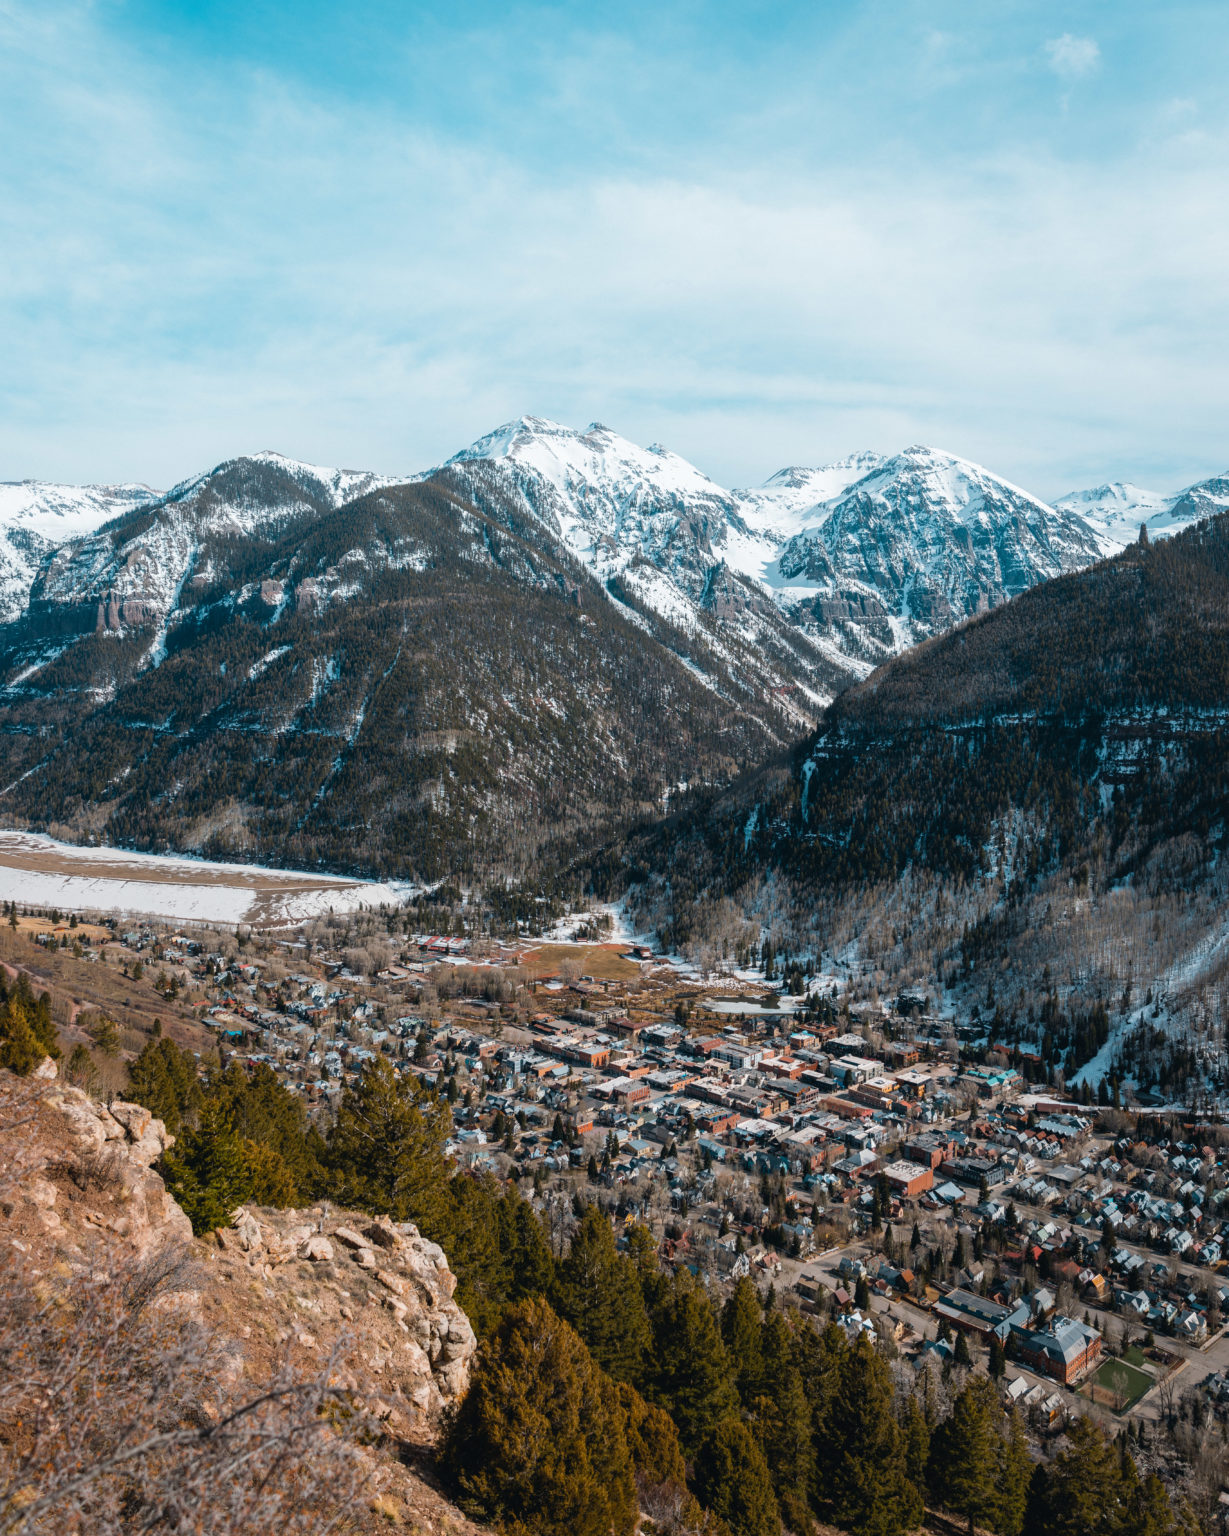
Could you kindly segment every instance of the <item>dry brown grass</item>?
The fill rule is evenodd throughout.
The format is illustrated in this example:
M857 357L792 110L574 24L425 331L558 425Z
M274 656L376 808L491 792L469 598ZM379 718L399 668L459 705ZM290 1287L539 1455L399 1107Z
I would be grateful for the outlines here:
M598 980L626 981L640 977L639 963L624 958L625 945L598 945L544 944L523 951L522 969L527 978L533 980L547 979L575 966L576 975L591 976Z

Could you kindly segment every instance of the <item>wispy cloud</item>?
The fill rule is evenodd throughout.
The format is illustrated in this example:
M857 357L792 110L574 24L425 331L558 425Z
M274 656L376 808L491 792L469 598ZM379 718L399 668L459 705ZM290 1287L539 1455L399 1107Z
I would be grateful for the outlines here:
M236 451L269 447L316 460L403 472L437 461L500 421L527 409L580 423L601 418L636 437L664 440L728 483L761 479L781 464L928 439L978 458L1045 495L1116 474L1145 481L1223 467L1229 387L1222 361L1229 332L1229 213L1221 196L1229 151L1211 130L1196 151L1174 134L1124 148L1113 163L1040 149L978 149L941 160L893 142L882 154L801 156L795 135L780 153L643 156L593 167L560 149L553 165L404 116L389 101L339 99L270 69L180 70L164 58L135 53L98 28L96 8L0 5L0 133L21 152L0 157L0 474L169 481Z
M1046 41L1045 48L1050 69L1063 80L1074 81L1094 73L1100 66L1101 58L1099 46L1094 39L1063 32L1062 36Z

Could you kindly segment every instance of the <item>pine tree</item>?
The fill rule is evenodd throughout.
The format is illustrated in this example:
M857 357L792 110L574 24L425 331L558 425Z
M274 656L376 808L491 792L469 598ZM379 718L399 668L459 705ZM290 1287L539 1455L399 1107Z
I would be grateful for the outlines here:
M810 1524L808 1501L814 1474L815 1460L812 1433L812 1414L797 1367L788 1366L778 1373L765 1372L764 1392L752 1404L755 1433L770 1473L779 1508L789 1527L796 1531L805 1530Z
M385 1057L376 1057L364 1066L355 1083L345 1088L328 1141L328 1158L335 1196L342 1203L417 1223L429 1239L442 1242L447 1238L449 1164L443 1149L451 1131L451 1111L410 1076L399 1077Z
M221 1106L213 1101L205 1105L196 1128L186 1134L162 1159L169 1191L189 1215L195 1235L202 1235L228 1223L234 1210L252 1197L251 1178L242 1143Z
M724 1343L734 1369L737 1388L744 1407L748 1406L759 1391L763 1370L761 1343L762 1311L758 1293L751 1279L744 1277L739 1279L732 1294L722 1309L721 1328Z
M724 1521L732 1536L780 1536L781 1521L771 1480L764 1456L747 1426L736 1419L726 1418L712 1428L700 1443L695 1466L695 1492L701 1503Z
M957 1331L954 1349L954 1360L956 1364L970 1369L973 1362L966 1334L963 1329Z
M1068 1444L1049 1465L1039 1466L1031 1479L1023 1525L1025 1536L1120 1536L1130 1512L1125 1499L1124 1481L1117 1453L1106 1435L1088 1418L1079 1418L1067 1429Z
M972 1376L956 1399L951 1414L939 1425L932 1437L927 1479L940 1505L967 1519L971 1536L976 1524L988 1525L997 1508L999 1459L998 1402L993 1384L986 1377Z
M920 1489L925 1487L931 1439L926 1414L916 1395L911 1395L905 1409L902 1430L907 1475L912 1483Z
M644 1359L652 1339L637 1272L631 1260L618 1253L608 1218L594 1206L589 1206L573 1236L568 1254L559 1267L554 1293L556 1309L579 1332L599 1366L617 1380L639 1384L643 1378Z
M1013 1412L1007 1415L1006 1429L1001 1441L998 1480L998 1495L995 1528L1004 1536L1019 1536L1023 1526L1029 1489L1034 1468L1027 1441L1019 1416Z
M147 1042L129 1069L128 1098L142 1105L165 1123L169 1131L178 1136L185 1117L193 1115L200 1108L203 1098L195 1057L181 1049L168 1037L160 1037Z
M738 1401L730 1363L711 1302L686 1269L681 1269L667 1284L653 1318L655 1372L652 1393L674 1418L685 1454L693 1454L706 1433L737 1410Z
M989 1345L988 1373L993 1380L998 1381L1005 1374L1006 1366L1006 1357L1003 1344L996 1334L991 1334Z
M660 1407L650 1404L628 1383L617 1383L619 1400L623 1417L623 1431L637 1479L655 1488L665 1484L684 1485L686 1477L686 1471L675 1427L668 1414Z
M919 1523L923 1509L921 1496L907 1476L903 1438L892 1411L892 1389L887 1367L864 1335L846 1354L823 1429L831 1441L831 1471L827 1489L838 1522L856 1536L901 1536Z
M511 1532L534 1532L544 1536L629 1536L636 1521L636 1496L618 1388L595 1365L579 1336L539 1298L511 1306L481 1351L470 1388L448 1430L440 1464L464 1512Z
M6 983L0 967L0 1066L19 1076L29 1075L47 1055L57 1061L61 1055L51 1014L49 994L45 991L36 997L25 974L21 972L11 987Z

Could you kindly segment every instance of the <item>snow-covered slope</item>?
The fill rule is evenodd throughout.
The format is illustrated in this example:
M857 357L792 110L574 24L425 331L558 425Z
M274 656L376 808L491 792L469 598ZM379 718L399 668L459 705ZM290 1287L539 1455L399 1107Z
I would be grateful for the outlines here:
M1166 495L1122 482L1116 482L1069 494L1054 503L1058 510L1072 512L1084 518L1100 536L1105 550L1113 553L1138 539L1141 526L1146 524L1150 538L1170 536L1200 519L1225 511L1229 504L1229 473L1193 484L1175 495Z
M38 566L56 545L88 535L108 521L158 497L158 493L144 485L105 485L73 486L31 481L0 483L0 623L16 618L25 608Z
M1153 533L1166 533L1229 504L1229 477L1208 480L1170 499L1120 483L1073 494L1052 507L968 460L920 446L888 458L866 450L827 466L783 468L759 488L729 490L664 446L642 447L597 422L582 430L526 415L487 434L437 468L417 475L554 557L557 552L598 583L606 597L707 677L735 666L751 687L808 713L891 654L1050 577L1086 565L1135 538L1145 516ZM0 592L9 618L22 610L28 590L36 609L59 608L45 632L58 632L65 607L79 606L75 629L93 612L103 630L167 620L187 598L227 577L236 540L261 542L297 518L321 518L371 491L406 480L326 469L267 453L228 461L158 497L142 487L94 488L1 488ZM369 565L369 551L346 548L337 570ZM134 508L121 526L98 535L98 522ZM339 574L335 596L350 590Z
M229 460L134 508L140 514L110 530L64 544L42 567L31 590L32 613L71 609L96 611L98 628L116 630L128 624L164 624L177 607L187 581L209 584L224 573L228 543L269 536L296 518L315 517L395 480L369 473L317 467L267 452Z
M602 586L609 598L651 625L668 625L676 636L662 638L690 662L693 646L680 647L680 636L724 669L732 665L804 720L851 678L848 666L799 630L778 606L761 578L780 546L761 518L748 518L741 495L721 487L680 456L656 444L644 449L598 422L581 431L536 417L523 417L483 437L431 474L441 483L516 529L529 520L547 529ZM708 663L696 662L703 675L714 676Z
M815 508L834 499L855 482L882 466L886 461L884 456L870 451L861 451L829 465L816 468L793 466L778 471L761 487L736 491L744 520L754 529L779 542L793 536L816 519L811 515Z
M1091 564L1102 552L1093 529L1075 513L1055 509L971 462L929 447L916 446L884 462L816 512L815 524L786 542L771 574L781 600L793 607L800 619L835 631L850 654L875 662L1051 577Z

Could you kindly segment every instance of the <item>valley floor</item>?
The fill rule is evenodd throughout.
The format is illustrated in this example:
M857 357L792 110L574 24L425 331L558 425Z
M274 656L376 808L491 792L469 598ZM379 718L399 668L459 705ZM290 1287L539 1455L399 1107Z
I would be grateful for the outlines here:
M343 877L140 853L115 848L74 846L35 833L0 829L0 896L23 905L130 914L228 924L246 923L263 927L295 924L314 917L403 902L406 891L388 883L361 882Z

